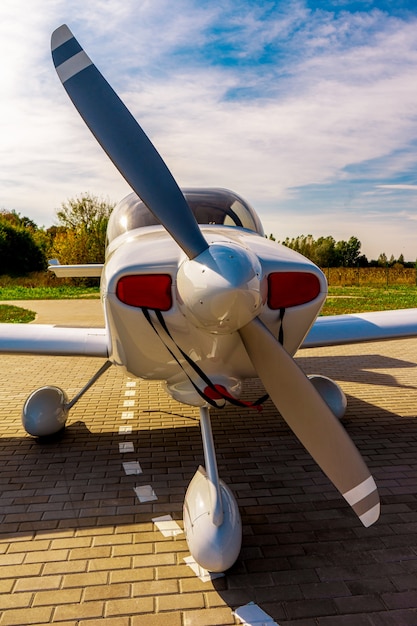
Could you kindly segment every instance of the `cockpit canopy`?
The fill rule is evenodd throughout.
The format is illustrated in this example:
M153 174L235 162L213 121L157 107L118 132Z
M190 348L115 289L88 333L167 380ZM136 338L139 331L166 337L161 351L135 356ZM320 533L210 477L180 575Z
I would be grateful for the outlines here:
M255 232L262 236L264 235L262 226L256 213L243 199L233 192L223 189L183 189L183 193L198 223L202 225L218 225L242 228ZM108 243L120 235L137 228L161 224L159 222L135 193L131 193L116 205L110 217L107 231Z

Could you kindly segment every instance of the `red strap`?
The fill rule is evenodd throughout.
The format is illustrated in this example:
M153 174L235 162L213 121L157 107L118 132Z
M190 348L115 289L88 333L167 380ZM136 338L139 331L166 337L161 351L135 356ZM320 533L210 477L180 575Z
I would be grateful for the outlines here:
M218 384L214 384L212 388L208 386L204 389L204 394L213 400L219 400L227 398L231 400L235 403L239 403L239 405L255 409L259 412L263 409L262 405L253 403L254 402L243 401L232 396L223 385Z

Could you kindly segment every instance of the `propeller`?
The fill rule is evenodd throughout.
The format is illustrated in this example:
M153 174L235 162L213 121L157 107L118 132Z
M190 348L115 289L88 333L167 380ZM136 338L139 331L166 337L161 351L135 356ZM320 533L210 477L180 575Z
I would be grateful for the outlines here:
M63 25L52 33L51 46L53 61L60 80L84 121L106 153L132 188L166 229L191 260L209 247L202 234L185 198L172 175L159 154L147 136L120 99L84 51L67 26Z
M53 59L59 77L75 106L97 140L126 180L190 259L183 265L178 276L179 287L186 302L186 314L196 318L198 324L213 332L221 332L221 323L228 333L238 330L247 352L266 390L291 429L357 514L366 527L378 520L380 509L379 498L375 482L360 454L343 427L297 364L259 319L258 314L264 300L264 283L261 269L248 253L225 246L208 245L178 185L159 154L134 118L83 50L65 24L53 33L51 43ZM207 267L212 272L220 286L214 289L206 274ZM251 312L242 312L241 308L250 308Z
M240 335L250 358L266 390L290 428L353 509L365 526L370 526L378 519L380 511L379 497L375 483L361 455L343 427L297 364L259 319L256 318L240 330Z

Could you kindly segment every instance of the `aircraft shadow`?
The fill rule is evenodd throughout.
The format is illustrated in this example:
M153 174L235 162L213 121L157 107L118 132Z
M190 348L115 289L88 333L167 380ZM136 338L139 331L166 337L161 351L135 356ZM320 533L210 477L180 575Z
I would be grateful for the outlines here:
M395 375L386 371L388 370L417 369L416 363L397 358L393 358L377 354L373 354L326 356L304 356L301 350L297 355L297 362L304 371L309 374L321 374L342 382L354 382L375 385L382 385L390 387L397 387L414 389L417 388L417 375L415 376L416 384L407 384L401 383Z

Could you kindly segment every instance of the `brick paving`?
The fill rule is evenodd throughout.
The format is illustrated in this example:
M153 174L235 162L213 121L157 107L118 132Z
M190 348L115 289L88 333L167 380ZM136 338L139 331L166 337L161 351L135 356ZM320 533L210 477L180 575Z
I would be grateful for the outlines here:
M24 434L20 421L21 407L29 392L45 383L64 387L71 398L102 363L95 359L1 356L0 369L0 626L58 623L62 626L227 626L238 623L231 611L253 600L281 626L350 626L417 625L417 339L301 351L297 358L307 373L322 373L339 381L348 396L349 405L344 423L373 472L381 494L382 512L379 523L366 530L288 429L269 401L261 413L233 408L211 412L221 477L233 488L242 513L243 545L238 561L225 577L203 583L182 560L189 555L183 534L165 538L151 519L169 513L182 529L182 504L186 486L203 458L197 410L171 401L158 384L138 381L135 388L121 371L111 368L73 409L64 435L43 444ZM140 504L132 488L152 484L159 500ZM143 474L126 475L122 462L139 460ZM262 391L258 381L249 381L247 397L258 397ZM120 453L120 442L133 442L133 452ZM101 325L95 313L88 316L88 324ZM132 433L120 433L120 426L132 425ZM126 409L125 402L133 398L134 405ZM47 310L53 317L55 304Z

